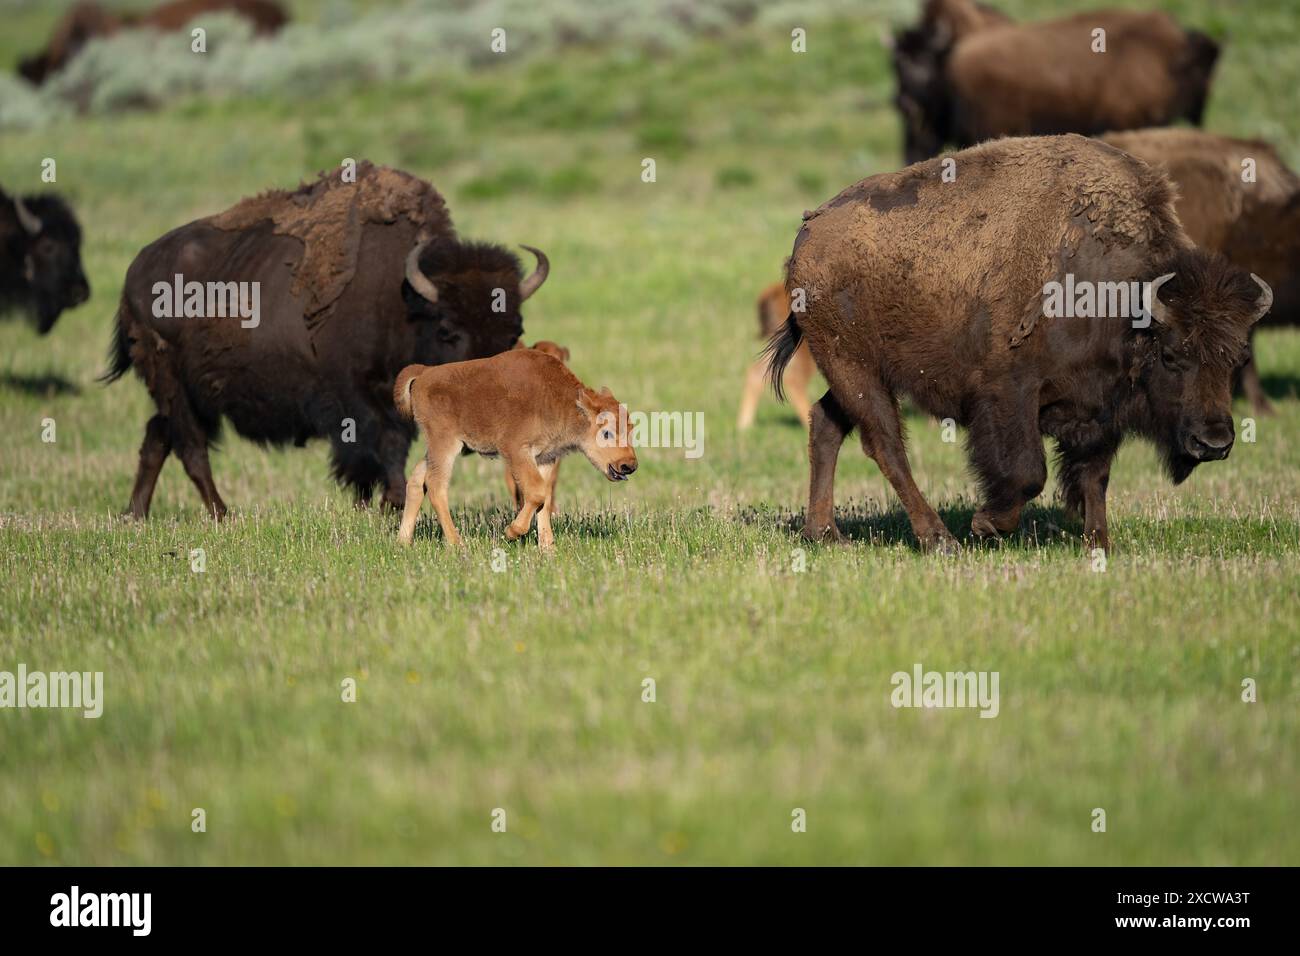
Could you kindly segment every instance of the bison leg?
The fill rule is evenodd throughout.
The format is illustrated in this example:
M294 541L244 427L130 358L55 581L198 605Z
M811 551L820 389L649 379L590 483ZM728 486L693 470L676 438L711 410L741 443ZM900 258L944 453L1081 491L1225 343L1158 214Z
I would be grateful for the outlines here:
M512 541L527 535L531 528L534 516L546 506L549 492L549 474L537 465L531 455L522 448L511 452L503 452L522 493L523 504L515 518L506 529L506 539ZM547 513L545 527L539 518L539 545L546 551L554 545Z
M1017 531L1024 505L1042 492L1047 476L1046 463L1039 431L1036 405L1023 407L1010 403L989 402L979 408L971 425L969 443L970 457L984 489L985 502L972 519L972 530L978 537L996 537Z
M910 470L897 402L877 379L869 379L863 383L857 398L843 403L850 414L857 419L864 451L874 459L902 502L918 541L924 551L950 554L959 551L958 543L920 492Z
M804 537L816 541L826 539L843 540L834 520L834 502L833 487L838 455L843 442L854 426L839 404L830 390L813 406L810 416L809 454L810 460L810 481L809 500L803 532Z
M197 440L176 441L177 447L176 453L190 478L198 491L211 517L217 520L223 519L228 511L215 486L210 466L206 435Z
M148 517L152 498L160 472L171 449L170 426L168 421L162 414L156 414L147 423L144 440L140 449L138 470L129 505L125 514L140 520Z
M1085 455L1064 451L1060 464L1060 482L1062 495L1067 511L1073 515L1082 514L1084 521L1084 542L1087 549L1097 548L1110 549L1106 512L1106 498L1110 470L1116 448L1108 446Z
M1253 354L1239 371L1239 378L1240 386L1255 413L1261 415L1273 415L1275 411L1263 388Z

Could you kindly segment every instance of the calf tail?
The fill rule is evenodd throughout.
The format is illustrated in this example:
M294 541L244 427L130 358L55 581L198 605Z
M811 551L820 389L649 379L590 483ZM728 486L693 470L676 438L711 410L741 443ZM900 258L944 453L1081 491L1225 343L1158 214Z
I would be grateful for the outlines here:
M97 380L107 386L121 377L133 366L130 354L130 340L126 330L126 322L128 305L124 294L117 313L113 337L108 356L109 367Z
M411 388L416 377L429 366L414 364L404 368L398 375L395 382L393 396L395 405L400 416L407 420L413 420L413 414L411 404Z
M784 400L783 381L784 370L801 344L803 336L793 312L791 312L784 323L770 339L762 354L768 357L768 379L778 399Z

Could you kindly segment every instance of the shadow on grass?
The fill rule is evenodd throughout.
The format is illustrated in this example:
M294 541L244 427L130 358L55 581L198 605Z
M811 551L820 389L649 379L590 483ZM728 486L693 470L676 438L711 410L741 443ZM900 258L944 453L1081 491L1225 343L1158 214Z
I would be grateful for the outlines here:
M1018 531L998 539L981 539L973 534L970 527L976 507L965 503L957 503L936 509L943 523L965 549L993 549L1007 547L1030 549L1048 546L1077 547L1082 537L1082 521L1068 519L1060 505L1026 505ZM836 522L842 534L851 541L875 545L903 544L915 551L920 550L905 511L897 504L886 512L851 505L836 510ZM802 534L803 514L780 518L779 529L794 535Z
M56 374L50 373L42 375L22 375L9 372L0 373L0 388L13 391L18 391L36 397L50 397L62 395L80 395L82 390L80 386Z

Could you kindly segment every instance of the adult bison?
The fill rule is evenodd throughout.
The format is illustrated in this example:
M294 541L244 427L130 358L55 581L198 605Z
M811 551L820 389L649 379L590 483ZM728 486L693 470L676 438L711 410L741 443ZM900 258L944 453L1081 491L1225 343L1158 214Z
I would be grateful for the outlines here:
M1153 129L1109 134L1101 139L1164 170L1179 190L1175 209L1187 234L1198 246L1222 253L1243 268L1267 277L1275 290L1274 306L1260 325L1300 325L1300 176L1287 167L1274 148L1264 141L1229 138L1191 129ZM1240 385L1256 412L1266 414L1272 411L1254 363L1253 352L1240 372Z
M1086 540L1109 547L1104 500L1112 458L1130 433L1154 441L1175 484L1185 480L1199 462L1227 457L1233 441L1231 378L1247 347L1250 329L1272 302L1268 286L1222 258L1197 249L1178 226L1171 183L1158 170L1102 142L1068 135L997 140L954 154L956 181L944 182L944 161L935 159L861 181L804 218L788 268L787 289L804 289L808 310L791 316L771 345L774 380L804 337L831 388L813 408L810 439L811 480L805 535L839 537L833 516L833 477L840 445L853 427L899 496L922 547L953 550L957 543L918 489L909 468L897 401L902 394L936 417L953 419L968 429L967 451L985 497L971 527L981 537L1015 530L1024 504L1041 492L1047 476L1041 435L1055 439L1063 500L1071 512L1083 511ZM1064 313L1101 314L1092 318L1057 316L1061 289L1078 293Z
M288 21L283 8L272 0L173 0L141 13L135 14L111 12L95 2L79 3L67 12L56 26L44 50L23 59L17 71L32 83L39 85L66 66L91 40L116 34L121 30L145 28L163 32L177 31L202 14L228 12L241 16L250 22L258 35L274 33Z
M427 183L402 171L366 164L334 170L293 191L272 191L174 230L143 249L128 268L106 380L112 382L133 366L158 406L146 429L128 513L145 518L164 458L174 450L213 517L227 512L212 479L207 449L224 417L245 438L276 445L322 437L330 439L334 476L354 490L358 506L368 502L376 485L383 484L385 504L401 507L405 492L404 465L413 430L392 405L392 383L403 366L484 358L512 348L522 332L520 305L544 283L550 266L539 250L537 270L525 278L518 258L500 246L458 240L442 197Z
M75 307L89 299L90 289L80 259L81 230L74 215L63 200L52 194L22 197L10 196L0 189L0 315L26 313L42 335L48 333L63 310Z
M996 136L1068 133L1090 134L1168 124L1183 118L1200 125L1219 46L1196 30L1184 30L1169 14L1111 10L1082 13L1055 20L1017 24L969 0L930 0L919 25L900 33L893 44L893 63L897 81L895 103L904 121L906 162L912 163L937 154L948 142L963 148Z

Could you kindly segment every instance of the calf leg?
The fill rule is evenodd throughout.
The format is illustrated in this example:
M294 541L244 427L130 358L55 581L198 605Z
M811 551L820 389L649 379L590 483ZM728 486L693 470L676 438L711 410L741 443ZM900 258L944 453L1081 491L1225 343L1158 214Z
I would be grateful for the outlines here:
M522 493L523 503L516 517L506 529L506 540L515 540L526 535L531 528L533 517L546 503L549 483L547 477L542 474L530 453L523 449L518 449L511 452L502 452L510 466ZM539 524L539 543L541 543L541 528ZM546 529L549 533L549 513Z
M171 448L170 424L162 414L156 414L147 423L144 440L140 449L137 475L126 514L137 519L147 519L158 477Z
M442 437L437 439L430 438L426 457L427 469L424 484L442 530L446 542L450 545L458 546L462 544L462 540L455 526L450 513L448 492L453 468L463 446L459 439ZM432 436L433 427L426 430L426 436ZM408 483L408 510L411 489Z
M558 462L538 465L538 471L545 485L545 496L543 504L537 515L538 537L539 547L546 552L554 549L554 538L551 526L551 518L553 511L553 501L555 482L555 473L558 467Z
M806 342L796 352L784 373L784 391L805 429L810 426L811 406L807 396L808 388L815 370L815 365Z
M751 364L747 372L740 406L737 419L737 429L743 431L752 425L755 417L756 409L764 387L767 367L767 360L760 359Z
M398 539L401 544L408 545L412 543L414 529L418 519L419 511L424 499L426 488L427 460L422 458L416 465L406 485L405 500L402 519L399 528Z
M834 521L834 502L833 487L838 455L843 442L853 427L851 421L840 406L832 392L828 391L814 406L810 414L810 428L809 447L810 469L809 501L805 517L803 536L811 540L842 540L841 535Z

